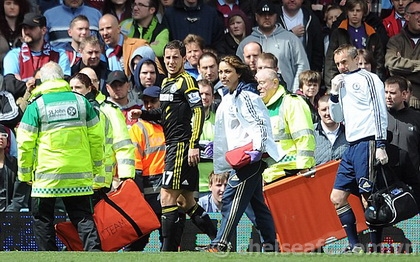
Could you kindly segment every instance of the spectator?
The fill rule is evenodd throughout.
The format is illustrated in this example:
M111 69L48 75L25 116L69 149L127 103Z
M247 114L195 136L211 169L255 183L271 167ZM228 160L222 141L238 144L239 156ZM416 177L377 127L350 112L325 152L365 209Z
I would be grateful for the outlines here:
M364 49L359 49L357 50L358 56L358 67L374 73L376 72L376 66L377 68L376 62L372 54L373 53L368 50Z
M273 219L263 197L262 190L262 173L267 164L261 159L263 153L267 152L271 155L277 154L276 147L272 152L274 142L271 136L271 126L267 125L269 121L269 116L262 101L255 93L247 91L244 87L254 78L248 67L235 56L227 56L222 58L219 67L219 76L222 83L229 89L229 93L225 95L216 113L215 125L214 156L214 173L220 174L226 172L230 172L227 186L222 199L222 221L216 237L207 249L208 252L229 251L228 245L235 229L246 208L250 204L255 214L257 224L263 239L263 249L267 252L275 250L275 232ZM248 143L253 143L252 150L244 152L251 157L251 163L231 173L232 168L225 159L226 152L235 148L246 145ZM231 114L233 109L238 114Z
M306 70L299 75L299 88L296 93L303 96L309 107L311 112L311 118L314 124L319 121L319 116L317 110L317 101L320 96L320 87L322 78L320 73L316 71L310 70Z
M345 128L343 124L334 122L331 118L329 106L328 102L330 95L324 95L317 101L318 105L318 112L320 119L314 126L314 132L316 144L315 153L315 159L316 165L322 164L327 162L331 160L337 160L341 159L344 152L349 146L346 140L345 135Z
M229 13L227 18L228 20L227 31L224 35L224 37L220 45L216 47L218 51L221 56L226 55L235 55L239 44L246 36L250 35L251 31L251 23L246 15L240 10L234 10Z
M13 48L21 46L21 32L22 34L21 24L23 21L24 15L29 12L29 3L25 0L2 0L0 3L0 75L3 71L3 59L7 52Z
M53 62L49 62L40 69L43 94L28 106L17 132L19 153L18 158L18 177L21 182L32 182L32 213L33 217L35 241L40 251L58 251L53 225L54 219L54 205L57 197L62 198L72 223L77 229L85 251L97 251L101 249L100 241L92 215L92 205L91 200L93 179L95 175L103 173L103 148L104 134L97 115L87 100L81 96L72 92L67 82L63 80L64 74L59 65Z
M20 48L15 48L8 52L4 59L4 75L11 74L15 75L17 79L21 80L25 82L34 76L34 71L50 61L57 62L61 67L65 75L70 76L70 70L69 61L65 52L51 47L49 43L43 39L47 32L46 24L47 22L44 16L33 13L27 13L24 17L22 24L22 38L24 42Z
M406 102L407 91L410 84L405 78L398 76L392 76L385 81L385 97L388 110L388 131L392 132L393 135L390 143L398 147L407 152L415 169L419 171L420 165L420 113L416 110L410 108Z
M203 0L176 0L173 6L166 8L162 23L167 27L170 33L170 40L179 39L184 39L189 34L193 34L198 35L203 38L205 42L205 46L209 46L213 48L217 48L221 41L223 36L223 26L222 22L219 18L216 9L208 5L203 3Z
M392 0L393 5L392 12L387 17L383 19L383 24L387 33L388 37L390 38L398 34L405 25L406 24L405 15L405 10L408 3L412 2L412 0Z
M130 120L127 116L128 112L133 109L140 109L141 105L137 104L135 100L130 100L128 94L130 89L130 85L128 79L123 71L117 71L119 70L110 72L107 79L107 83L106 87L109 94L108 101L112 102L119 107L123 114L126 120L126 126L129 128L138 121L136 119Z
M121 22L121 33L131 38L140 38L146 40L158 58L162 58L164 46L168 43L169 39L169 32L167 28L159 22L156 16L158 9L159 4L158 0L134 0L133 5L132 17L129 18Z
M350 44L359 49L364 48L372 52L376 60L377 68L376 72L380 78L384 78L384 47L382 44L379 34L375 32L374 28L365 22L363 22L363 17L368 14L368 6L365 0L347 0L346 5L346 11L348 18L342 21L337 29L332 32L328 49L325 61L325 69L324 78L327 88L330 88L331 84L331 80L338 72L336 65L334 64L333 55L334 51L340 46L344 44Z
M324 52L324 48L322 34L322 26L317 16L313 12L302 5L305 0L282 0L283 5L280 14L279 12L280 23L285 29L292 32L301 40L306 52L308 60L310 64L310 69L315 71L322 72L323 68Z
M160 218L162 214L162 208L159 200L162 183L164 169L165 147L165 139L162 125L153 121L146 121L140 119L137 123L133 125L129 132L132 142L136 145L135 154L136 181L144 195L146 200L152 208L158 218ZM144 92L141 97L143 100L145 110L151 110L160 108L160 103L159 99L160 91L160 87L152 86L144 90ZM129 251L143 251L145 246L149 241L149 234L129 246ZM160 236L162 236L161 228L159 229Z
M210 52L204 52L200 57L198 63L198 70L200 74L198 77L199 80L205 79L209 81L212 85L214 90L214 111L220 103L223 95L224 95L224 89L222 84L219 80L218 67L218 59L216 55Z
M210 190L210 194L206 195L199 198L199 205L202 206L206 213L217 213L221 212L222 208L222 198L227 184L229 173L227 172L219 174L216 174L212 171L207 178L208 182L208 187Z
M342 13L342 10L340 6L336 5L331 5L326 9L325 13L325 17L324 22L325 20L325 25L323 29L324 39L324 54L325 56L329 45L331 32L332 32L332 28L333 24Z
M200 144L200 162L198 166L199 170L199 190L200 196L208 192L208 174L210 174L213 169L213 148L215 117L215 110L213 110L214 96L214 89L212 84L207 79L203 79L198 81L198 85L201 98L203 106L205 118L199 144Z
M10 147L10 140L9 135L11 131L6 127L0 124L0 177L0 212L4 212L12 202L14 185L16 177L17 169L17 162L16 157L10 155L9 151Z
M266 183L270 183L282 177L294 175L298 173L304 173L310 170L315 164L314 155L315 145L315 141L313 133L313 125L310 110L307 104L302 97L288 94L284 87L280 85L276 72L271 69L261 69L256 76L261 97L269 113L271 126L272 127L274 140L286 156L280 160L273 158L275 161L268 159L269 167L264 170L263 174L263 178Z
M257 60L259 56L262 52L262 46L257 42L250 42L243 46L243 62L250 67L251 71L255 75L257 71Z
M132 54L138 47L146 45L147 41L142 39L129 38L121 34L120 26L116 17L110 14L106 14L100 19L99 24L99 32L105 45L105 53L108 63L108 68L112 71L125 71L126 75L129 76L131 75L130 68L130 59Z
M162 23L164 13L166 8L173 6L175 0L159 0L160 3L159 8L156 14L157 17L160 23Z
M420 59L420 47L416 44L418 40L417 34L420 34L420 28L418 24L418 19L419 17L418 12L420 12L420 1L416 0L407 4L404 16L406 20L406 27L403 28L400 33L391 38L388 43L385 58L386 64L385 64L391 75L399 75L404 77L411 82L413 91L410 100L408 102L410 106L420 110L420 69L416 66Z
M141 95L146 88L153 86L161 86L164 76L159 73L155 61L145 58L140 60L132 78L132 84L131 89L129 93L129 100L136 100L138 105L143 103L140 98Z
M287 91L287 85L282 76L279 72L278 66L278 60L273 54L269 53L265 53L263 52L258 56L257 63L257 72L263 69L271 69L277 72L278 77L280 82L279 84L282 85Z
M250 42L258 42L262 47L262 52L271 53L278 58L278 66L279 70L287 84L288 91L295 92L298 88L298 76L303 71L309 69L309 62L304 48L301 41L292 33L284 29L280 24L276 23L277 19L276 8L274 4L268 1L264 0L258 4L258 7L256 13L256 19L258 26L253 28L253 32L240 43L236 54L242 59L244 58L243 49L246 44Z
M257 1L245 0L235 1L237 0L204 0L204 2L213 7L217 9L220 19L223 20L224 27L225 31L229 26L229 15L233 12L239 12L243 13L247 20L254 21L255 19L254 15L255 11L255 6Z
M101 18L101 14L98 10L88 6L84 5L83 0L63 0L63 3L60 5L47 10L44 14L47 20L48 36L49 40L53 46L57 45L61 47L68 43L72 41L68 34L67 30L73 18L79 15L84 15L88 18L90 27L89 28L93 35L97 35L99 27L98 26L99 19Z
M199 59L203 53L204 45L204 39L198 35L188 34L183 41L183 42L186 48L187 53L186 57L186 61L184 64L184 70L189 74L195 79L197 80L199 74L197 66L198 66Z
M357 48L347 44L340 47L334 51L334 61L340 73L331 82L330 112L332 120L338 123L345 121L346 127L346 139L350 144L349 148L344 152L337 173L335 182L330 197L348 238L349 245L344 252L360 253L364 250L360 247L356 228L356 220L348 200L350 194L361 196L364 207L367 207L367 200L373 188L372 179L374 165L378 163L384 165L389 161L385 149L386 139L387 117L383 83L376 74L358 68ZM372 227L371 239L372 243L378 243L379 239L375 236L375 231ZM353 11L357 14L361 11Z
M102 14L111 14L115 16L118 20L119 24L120 23L126 19L130 18L132 14L132 0L105 0L104 3Z
M161 105L159 109L149 111L141 110L132 110L129 115L134 118L140 116L145 120L161 121L166 141L165 170L163 174L163 181L161 195L162 216L161 218L163 241L162 251L177 251L180 244L179 236L183 229L179 215L177 201L178 197L182 195L185 199L185 209L194 224L212 239L216 236L216 230L209 217L194 199L193 192L197 189L198 184L199 140L204 120L204 116L199 91L193 78L182 69L186 54L186 48L181 41L175 40L168 43L165 48L164 62L168 71L168 77L164 80L160 97ZM175 112L184 112L181 115Z
M71 67L71 71L72 75L77 73L86 67L90 67L95 71L96 75L96 80L98 80L98 90L103 94L107 96L108 94L106 87L106 80L109 70L106 62L100 60L101 54L101 45L98 38L94 36L89 36L81 41L79 48L81 56L81 59L77 62ZM95 82L92 83L95 84Z
M68 34L71 38L71 43L66 43L65 50L69 60L71 68L75 64L81 59L80 48L80 44L82 40L88 36L90 36L89 21L87 17L83 15L78 15L70 21L70 26L68 30Z

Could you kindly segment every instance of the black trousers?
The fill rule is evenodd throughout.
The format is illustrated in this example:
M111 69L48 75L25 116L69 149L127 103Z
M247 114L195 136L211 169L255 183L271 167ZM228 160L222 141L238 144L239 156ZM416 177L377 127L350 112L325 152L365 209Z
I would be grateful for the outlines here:
M92 216L93 212L92 200L90 195L85 196L80 196L62 197L62 199L71 222L76 228L82 241L84 250L87 251L101 251L100 239ZM48 198L32 197L32 213L34 221L33 227L36 243L39 251L57 251L58 249L56 244L54 224L54 210L56 199L55 197Z

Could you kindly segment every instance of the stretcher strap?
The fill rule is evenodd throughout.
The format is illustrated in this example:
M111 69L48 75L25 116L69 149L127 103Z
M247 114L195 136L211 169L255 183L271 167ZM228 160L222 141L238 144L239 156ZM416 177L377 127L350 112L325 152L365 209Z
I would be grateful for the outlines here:
M104 193L104 198L103 198L105 201L107 203L115 209L129 222L136 232L139 237L143 236L143 232L142 231L135 221L120 207L114 202L105 194ZM121 188L118 190L121 190L122 186Z

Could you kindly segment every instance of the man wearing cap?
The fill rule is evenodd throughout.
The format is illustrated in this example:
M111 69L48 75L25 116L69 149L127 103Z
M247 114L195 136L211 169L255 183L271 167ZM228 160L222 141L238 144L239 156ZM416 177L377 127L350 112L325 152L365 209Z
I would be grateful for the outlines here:
M9 51L3 60L4 66L4 75L11 74L15 75L19 79L25 82L34 76L34 71L40 68L49 61L57 62L62 69L65 75L70 76L70 66L68 58L64 51L52 48L49 43L43 39L47 32L46 23L46 19L44 16L33 13L27 13L24 17L22 24L22 35L23 43L20 48L15 48Z
M84 5L83 0L63 0L61 5L52 8L47 10L44 14L47 19L48 35L51 45L56 46L56 45L63 46L72 41L71 37L68 35L68 31L69 25L74 18L79 15L83 15L87 17L89 21L89 28L91 32L96 36L98 32L98 21L102 15L99 11L91 7Z
M309 62L303 45L297 36L283 28L277 21L276 7L271 1L263 0L258 5L256 13L256 19L258 26L254 27L252 33L240 42L236 54L239 58L244 59L243 51L246 44L250 42L257 42L262 46L263 52L271 53L278 58L279 73L281 73L287 85L289 91L293 92L297 90L299 85L298 77L301 72L309 69Z
M140 188L150 206L151 206L158 218L161 218L162 210L160 202L160 193L164 169L165 147L165 138L162 125L153 121L147 121L141 119L130 128L129 133L132 141L136 147L135 150L135 158L136 182L140 184ZM141 97L144 103L144 109L149 110L158 109L160 105L159 97L160 93L160 87L155 86L145 88ZM133 251L142 251L149 240L149 235L142 238L138 241L128 246L126 250Z
M106 83L106 88L110 96L107 99L111 101L119 107L123 114L126 119L126 124L129 129L133 124L137 122L137 119L133 119L129 120L127 117L128 112L133 109L141 109L141 105L137 104L135 100L129 100L128 94L130 89L130 85L127 77L123 71L114 71L109 74Z

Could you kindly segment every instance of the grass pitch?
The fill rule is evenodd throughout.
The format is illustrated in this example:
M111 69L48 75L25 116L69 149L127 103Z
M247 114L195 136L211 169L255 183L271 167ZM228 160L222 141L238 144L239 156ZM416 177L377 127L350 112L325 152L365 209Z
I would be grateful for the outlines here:
M198 262L211 262L216 261L220 262L241 261L264 262L271 261L304 262L309 261L313 262L322 261L357 262L371 261L380 262L396 261L400 262L409 261L419 261L420 254L349 254L333 255L310 253L297 253L293 254L275 253L216 253L194 252L168 253L128 252L90 252L33 252L11 251L9 252L0 252L0 261L18 261L31 262L35 261L50 262L80 262L87 261L91 262L102 261L116 261L120 262L133 261L138 261L145 262L149 261L166 262L187 262L191 261Z

